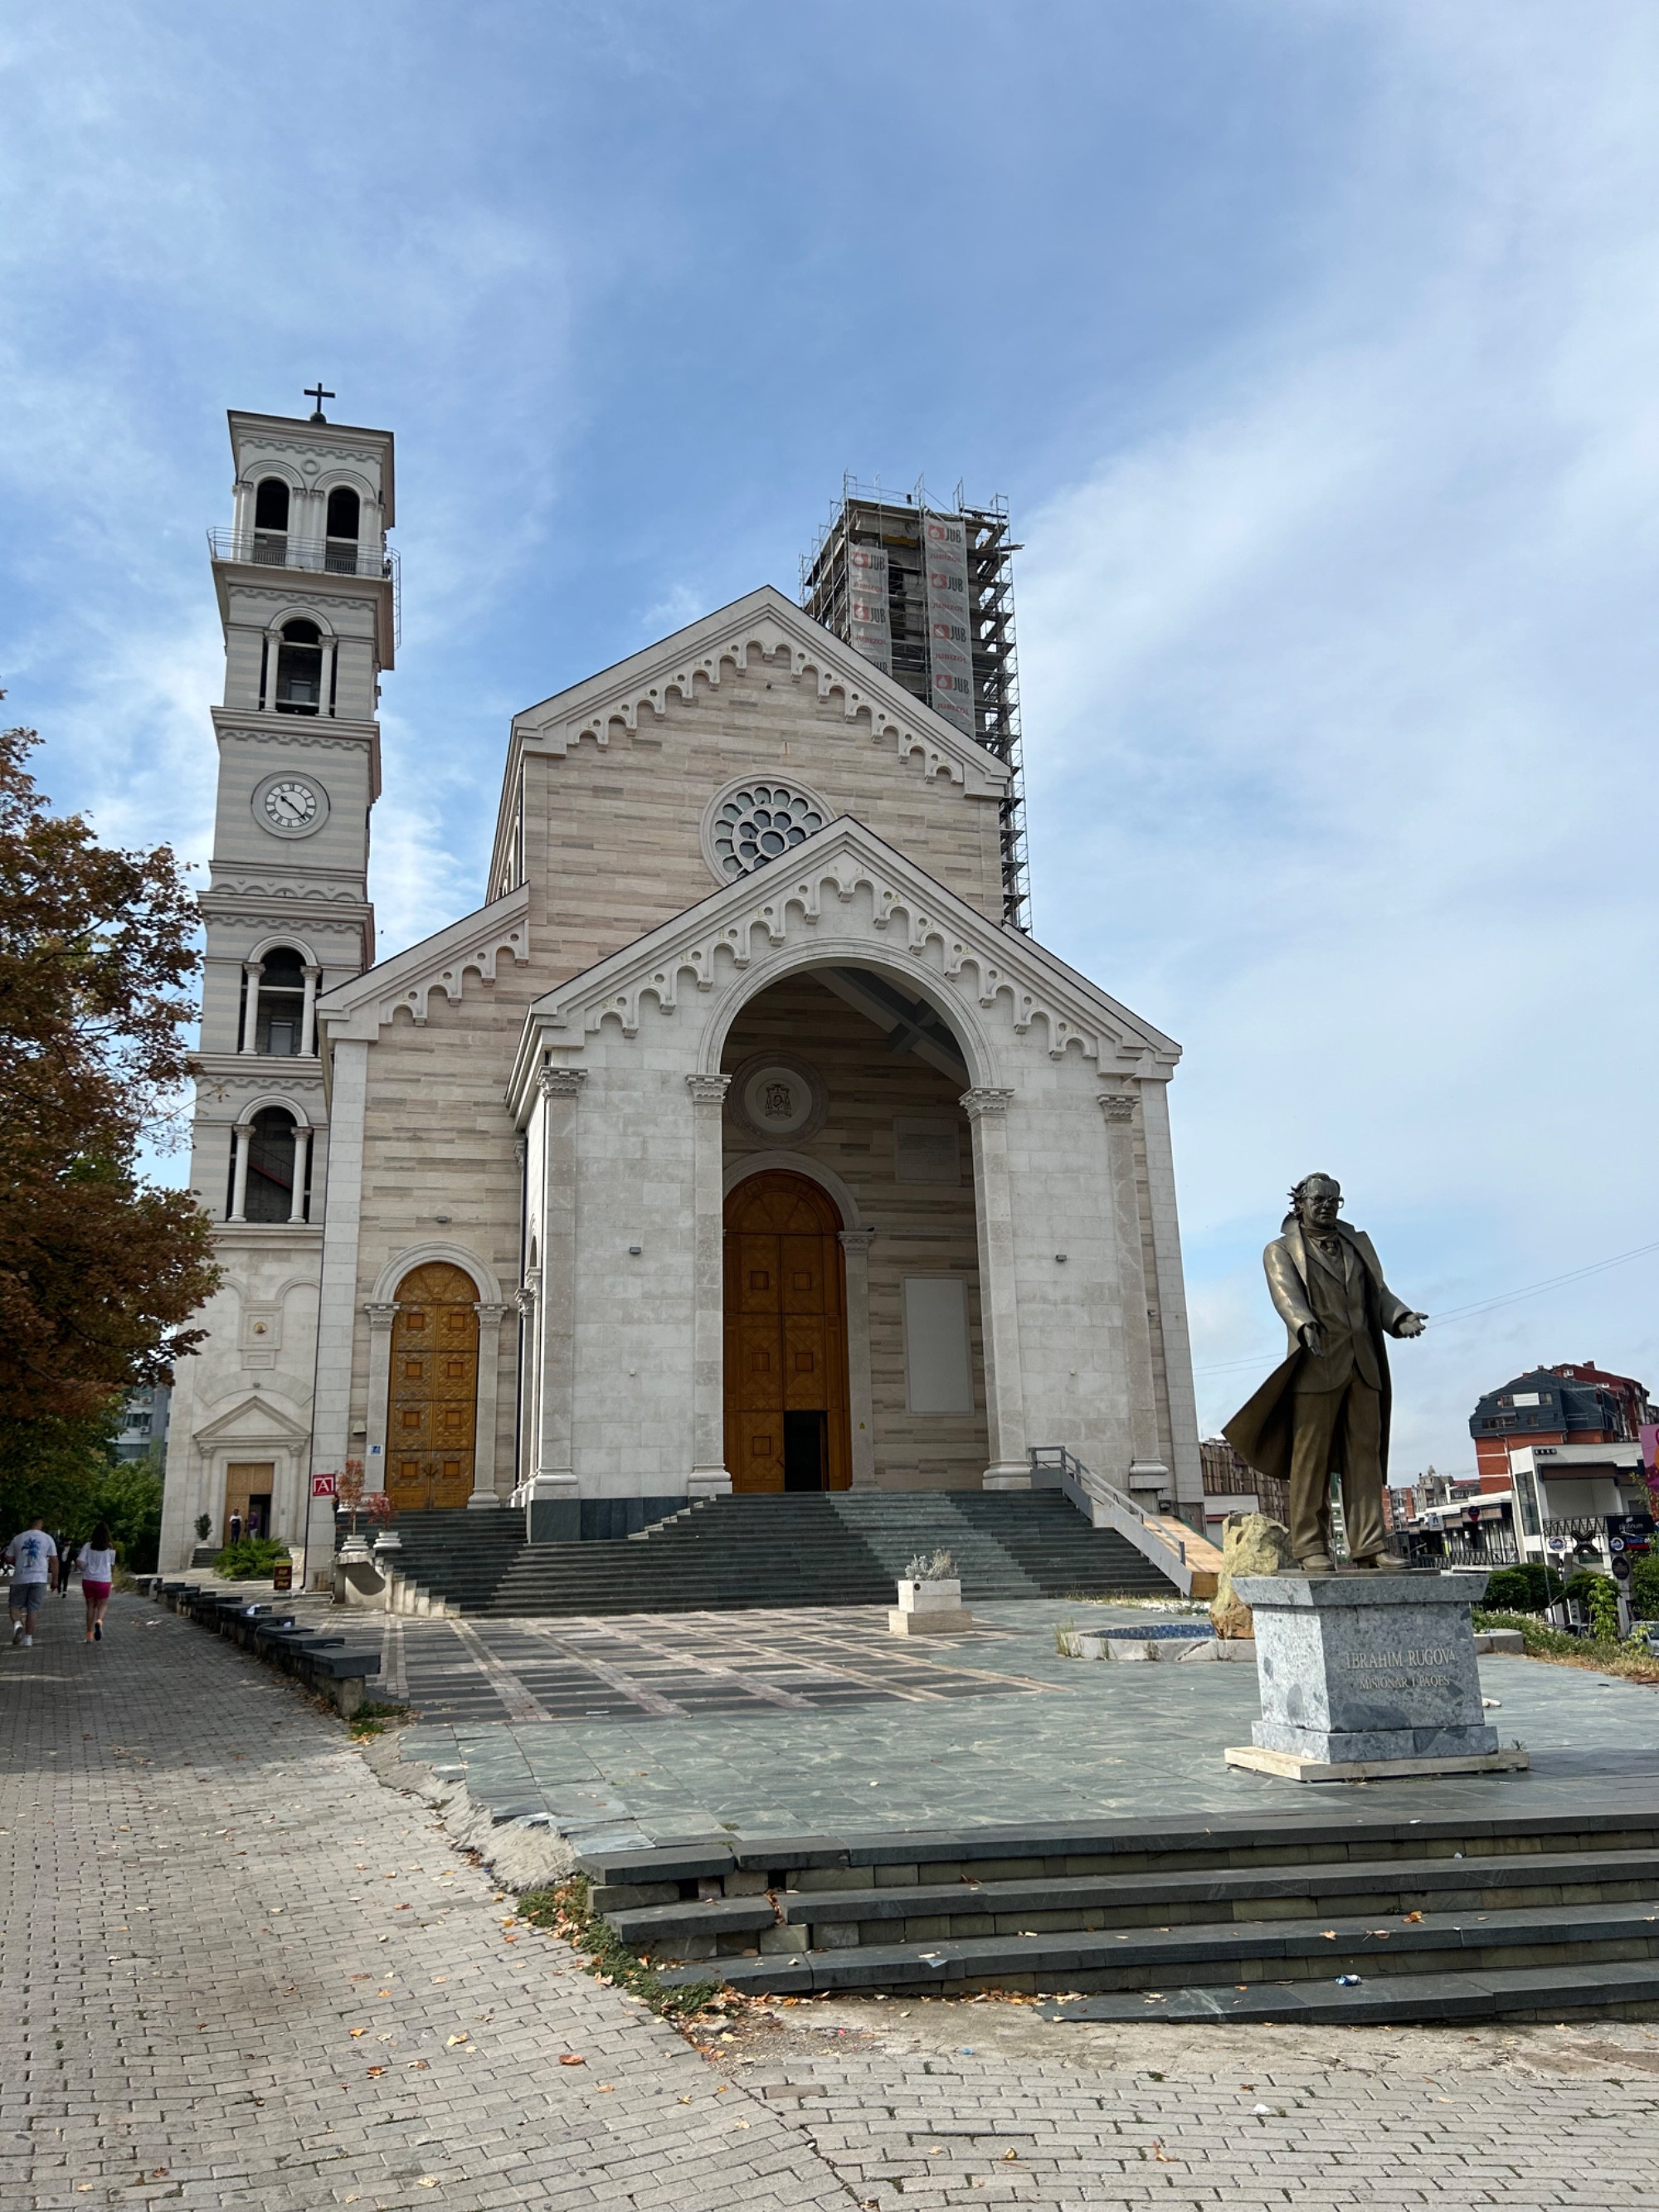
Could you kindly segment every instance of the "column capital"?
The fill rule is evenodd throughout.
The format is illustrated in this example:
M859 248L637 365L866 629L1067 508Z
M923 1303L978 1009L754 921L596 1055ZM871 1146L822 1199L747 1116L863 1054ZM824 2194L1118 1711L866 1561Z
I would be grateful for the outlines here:
M498 1327L507 1315L516 1310L514 1303L475 1302L474 1308L483 1325Z
M694 1103L699 1104L721 1104L725 1098L732 1078L725 1074L694 1074L686 1076L685 1080Z
M544 1098L560 1097L574 1098L579 1095L588 1077L588 1071L584 1068L557 1066L544 1066L538 1071L537 1079L538 1091Z
M1097 1101L1109 1125L1126 1125L1133 1121L1137 1099L1136 1093L1132 1090L1100 1094Z
M838 1231L837 1239L843 1249L850 1253L867 1255L878 1232L872 1227Z
M537 1301L535 1289L527 1285L514 1292L513 1303L514 1308L520 1316L529 1317L534 1314Z
M245 959L242 964L246 973L251 975L263 975L264 963L260 959Z
M321 965L314 963L304 963L302 967L302 975L307 977L319 980L324 971Z
M382 1303L367 1302L362 1309L368 1320L371 1331L390 1330L399 1310L398 1302L394 1301Z
M979 1119L981 1115L1004 1113L1009 1102L1016 1094L1012 1089L981 1086L969 1089L960 1096L959 1103L970 1121Z

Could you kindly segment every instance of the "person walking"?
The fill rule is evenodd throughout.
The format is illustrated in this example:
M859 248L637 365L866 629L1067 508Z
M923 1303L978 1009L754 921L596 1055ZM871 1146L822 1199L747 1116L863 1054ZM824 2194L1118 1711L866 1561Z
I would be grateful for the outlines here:
M7 1545L4 1556L13 1570L9 1596L13 1646L32 1647L35 1616L49 1587L56 1588L58 1578L58 1553L52 1539L44 1533L44 1517L37 1516Z
M58 1563L57 1592L61 1599L66 1595L69 1581L79 1548L78 1544L60 1534L54 1539L58 1554Z
M112 1592L115 1552L108 1527L102 1521L96 1525L89 1540L79 1548L78 1555L87 1623L85 1641L102 1642L104 1612Z

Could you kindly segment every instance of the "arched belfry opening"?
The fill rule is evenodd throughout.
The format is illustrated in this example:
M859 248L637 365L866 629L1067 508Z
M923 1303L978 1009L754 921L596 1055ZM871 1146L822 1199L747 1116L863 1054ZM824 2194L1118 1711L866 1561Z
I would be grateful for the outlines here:
M271 476L261 481L255 490L253 556L256 562L281 566L286 563L291 489L285 480Z
M357 492L347 486L336 486L328 495L325 510L325 568L331 572L353 575L356 571L362 505Z
M298 617L283 624L277 645L274 706L279 714L316 715L322 705L322 634L316 622Z

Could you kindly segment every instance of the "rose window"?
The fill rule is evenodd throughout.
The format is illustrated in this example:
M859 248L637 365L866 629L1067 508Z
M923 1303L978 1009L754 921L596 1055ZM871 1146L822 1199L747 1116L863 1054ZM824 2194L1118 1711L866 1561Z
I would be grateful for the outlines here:
M789 787L774 782L756 782L732 792L716 811L711 827L713 848L717 866L726 877L736 878L755 870L799 845L823 825L824 817L817 802Z

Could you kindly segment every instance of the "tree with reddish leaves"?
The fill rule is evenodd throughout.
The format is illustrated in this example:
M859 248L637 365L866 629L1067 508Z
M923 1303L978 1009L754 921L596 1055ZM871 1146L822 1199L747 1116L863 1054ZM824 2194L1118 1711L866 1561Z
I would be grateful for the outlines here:
M170 1380L173 1361L192 1351L204 1333L185 1324L217 1284L207 1221L188 1194L146 1186L137 1166L141 1141L167 1138L187 1070L185 1034L197 1011L190 985L199 967L193 903L171 849L123 853L100 846L82 817L53 815L28 771L33 731L0 731L0 1488L84 1453L130 1388Z

